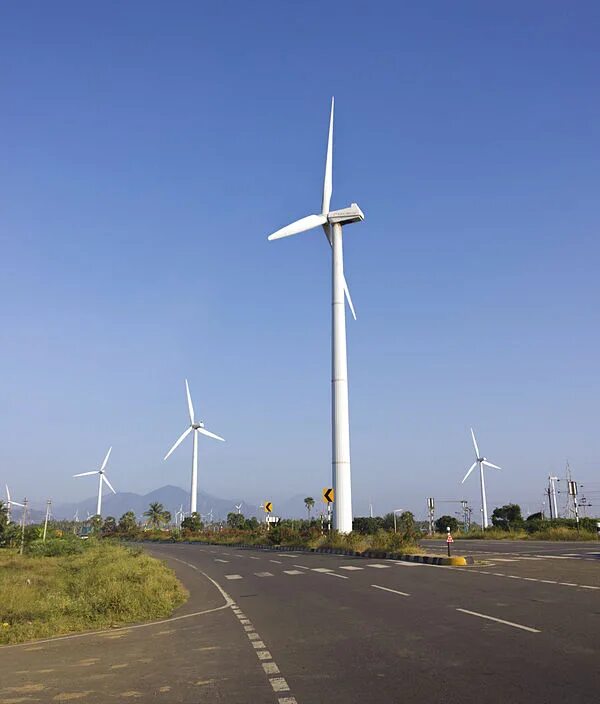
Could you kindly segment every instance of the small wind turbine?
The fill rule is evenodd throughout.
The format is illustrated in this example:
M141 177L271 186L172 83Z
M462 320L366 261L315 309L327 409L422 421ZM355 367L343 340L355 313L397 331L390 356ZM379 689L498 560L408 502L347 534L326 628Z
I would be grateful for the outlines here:
M488 518L486 498L484 474L484 466L500 470L501 468L489 462L486 458L481 455L477 445L473 429L471 427L471 433L476 457L475 461L469 469L461 483L464 483L473 470L479 465L481 494L482 512L482 528L485 529L488 525Z
M12 506L18 506L24 509L24 504L11 500L10 493L8 485L5 485L6 490L7 506L7 524L10 524L11 520L11 512Z
M242 513L241 512L241 508L243 504L243 503L238 504L240 505L234 505L236 509L238 514Z
M197 480L198 458L198 433L217 440L225 442L224 438L206 430L202 421L195 421L194 409L188 383L186 378L185 382L190 423L189 427L186 429L171 448L164 458L165 461L186 437L190 433L194 430L193 439L193 452L192 465L191 492L190 513L195 513L197 509Z
M110 447L99 470L81 473L72 476L77 477L88 476L98 474L99 476L97 507L96 515L101 516L102 494L103 484L104 482L115 495L116 492L105 475L105 469L113 447Z
M176 526L180 526L182 522L184 515L183 509L183 505L180 505L180 508L176 511L175 516L175 522Z
M329 210L333 187L332 168L334 101L332 97L330 117L321 213L307 216L284 227L269 235L268 239L273 240L297 234L322 226L332 250L332 482L335 492L334 515L334 529L344 533L352 532L352 517L349 422L346 333L344 296L347 300L352 314L356 318L344 273L342 235L342 226L364 220L364 215L356 203L352 203L349 207L335 211Z

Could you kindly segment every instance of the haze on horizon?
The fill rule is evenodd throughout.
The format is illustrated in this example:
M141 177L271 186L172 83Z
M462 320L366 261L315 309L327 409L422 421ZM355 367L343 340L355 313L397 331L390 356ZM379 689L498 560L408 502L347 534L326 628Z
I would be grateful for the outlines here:
M365 516L371 499L377 513L403 507L424 516L426 497L470 500L478 518L479 486L475 477L459 485L474 457L468 428L473 425L482 451L504 470L486 473L489 509L511 500L537 512L549 472L563 477L566 459L594 505L600 506L598 400L600 393L598 155L600 151L599 55L600 6L534 2L491 7L469 2L412 6L393 3L329 5L266 2L229 8L184 2L175 6L136 0L126 4L24 3L0 8L3 162L0 168L1 431L0 488L8 481L13 496L66 503L95 495L96 478L71 479L72 474L96 468L112 444L108 476L116 490L144 493L169 483L188 490L192 448L186 443L165 462L161 460L186 422L184 378L189 380L198 416L227 439L227 443L199 442L199 489L219 497L253 501L319 494L330 482L330 257L321 231L268 246L267 233L319 207L330 96L336 97L333 207L359 202L366 222L345 229L345 268L359 321L347 320L354 513Z

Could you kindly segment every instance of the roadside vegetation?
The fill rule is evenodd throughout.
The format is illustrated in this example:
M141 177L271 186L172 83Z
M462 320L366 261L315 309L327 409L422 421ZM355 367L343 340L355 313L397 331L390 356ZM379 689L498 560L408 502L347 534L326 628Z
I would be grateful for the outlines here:
M24 554L19 554L19 547L10 547L10 536L16 535L20 541L20 527L5 523L0 529L0 536L4 545L0 552L0 644L18 643L38 638L125 625L167 617L186 600L188 595L171 570L161 562L143 553L140 549L124 546L110 540L86 539L53 528L48 531L47 541L42 542L40 526L27 526L25 531Z

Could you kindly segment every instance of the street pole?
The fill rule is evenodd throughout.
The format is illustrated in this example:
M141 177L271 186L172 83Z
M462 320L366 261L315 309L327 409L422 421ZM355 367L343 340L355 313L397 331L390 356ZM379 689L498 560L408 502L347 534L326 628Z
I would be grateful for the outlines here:
M447 554L449 558L451 555L451 549L450 545L451 545L449 538L450 540L450 528L448 525L447 530L447 536L448 534L447 541Z
M19 550L20 555L23 555L24 549L24 534L25 528L26 514L28 503L28 501L25 497L23 504L23 510L21 528L21 535L20 552Z
M47 528L50 510L51 502L51 500L47 500L47 505L45 518L43 536L43 540L44 544L46 542Z

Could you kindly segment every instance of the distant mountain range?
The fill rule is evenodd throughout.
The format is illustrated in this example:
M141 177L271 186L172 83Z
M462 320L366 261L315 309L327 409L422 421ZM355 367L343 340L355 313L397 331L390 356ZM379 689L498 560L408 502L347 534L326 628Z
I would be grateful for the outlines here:
M190 493L181 488L171 485L167 485L144 495L131 492L121 492L103 495L102 506L103 517L112 516L117 519L128 511L133 511L139 519L152 503L157 502L162 504L174 517L181 505L186 515L189 511ZM88 516L95 515L97 498L94 496L78 502L58 504L52 504L51 514L54 519L72 520L77 513L79 520L85 520ZM203 515L208 515L212 509L213 520L224 520L229 512L236 511L235 505L240 502L230 499L222 499L203 492L198 492L198 512ZM273 515L291 518L307 517L304 501L304 495L298 494L288 499L280 501L273 500ZM263 518L264 514L257 505L242 501L241 511L246 517L255 516ZM32 505L28 511L29 522L37 522L43 520L46 511L43 507ZM315 505L312 512L314 516L318 515L322 505L319 496L315 496ZM12 514L14 522L20 520L21 509L14 507Z

